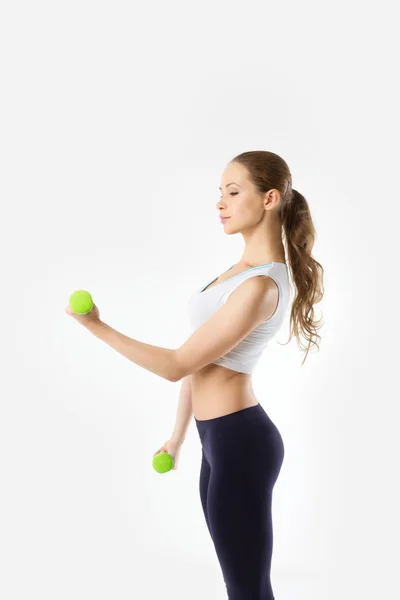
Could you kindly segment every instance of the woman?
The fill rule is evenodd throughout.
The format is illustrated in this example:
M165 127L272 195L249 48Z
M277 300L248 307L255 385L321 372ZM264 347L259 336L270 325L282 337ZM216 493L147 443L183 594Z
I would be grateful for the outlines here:
M283 440L277 428L257 400L252 387L251 374L269 340L280 330L289 302L289 282L281 227L286 235L289 262L298 292L291 313L292 331L303 330L311 338L317 328L313 319L313 305L322 299L322 266L311 257L315 233L307 202L291 185L291 175L285 162L275 154L261 151L243 153L229 163L222 176L222 195L217 205L226 234L242 233L246 247L239 262L193 295L189 304L192 327L196 330L228 301L241 307L240 323L216 321L207 333L219 337L218 324L224 333L224 327L241 328L246 334L237 345L237 336L232 335L231 349L220 358L183 378L175 428L172 437L158 452L166 451L178 458L193 413L202 445L202 458L199 484L201 501L206 521L221 566L229 600L274 600L270 577L273 537L271 512L273 488L279 474L284 456ZM235 316L233 306L231 318Z
M193 333L179 349L172 350L149 345L127 337L101 322L96 306L92 315L76 317L98 337L138 365L171 381L182 381L175 427L171 438L156 452L167 451L175 458L174 470L178 465L179 455L190 420L194 416L202 447L202 458L199 482L200 498L207 526L215 547L230 600L274 600L270 577L273 537L271 513L273 488L279 474L284 456L284 446L280 432L257 400L252 387L251 375L268 342L281 328L289 303L289 279L281 228L286 238L288 261L297 293L292 305L290 340L295 333L299 341L301 332L308 341L307 354L314 337L318 337L313 305L322 299L323 268L311 255L315 237L315 231L307 202L303 196L292 188L291 174L285 160L272 152L254 151L237 155L227 166L222 177L221 197L217 204L226 234L242 233L246 247L239 262L190 297L189 310Z

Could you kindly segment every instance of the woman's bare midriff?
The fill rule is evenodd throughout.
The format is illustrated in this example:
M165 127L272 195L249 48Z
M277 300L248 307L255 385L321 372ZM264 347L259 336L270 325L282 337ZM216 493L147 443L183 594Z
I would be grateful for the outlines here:
M194 417L199 420L205 420L229 414L258 404L252 386L252 378L251 374L240 373L212 363L191 374L192 392L192 406ZM208 285L202 292L248 269L251 265L243 261L239 262ZM270 255L264 262L265 264L271 261L285 263L285 255L283 245L274 255Z
M196 372L191 374L192 394L192 407L194 417L199 420L205 420L226 415L258 404L252 386L251 374L240 373L215 364L210 364Z

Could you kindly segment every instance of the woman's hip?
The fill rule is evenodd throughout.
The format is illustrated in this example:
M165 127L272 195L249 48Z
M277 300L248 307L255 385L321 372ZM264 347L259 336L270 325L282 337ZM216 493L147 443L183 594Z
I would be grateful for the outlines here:
M261 404L257 403L256 405L222 416L206 420L195 420L204 454L211 467L216 469L221 468L227 470L238 468L246 465L256 471L275 470L282 464L284 455L284 446L282 437L277 427L266 413Z

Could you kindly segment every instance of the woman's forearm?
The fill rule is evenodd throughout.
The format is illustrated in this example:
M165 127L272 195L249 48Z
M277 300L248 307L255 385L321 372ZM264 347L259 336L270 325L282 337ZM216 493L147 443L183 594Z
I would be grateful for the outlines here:
M191 380L189 375L184 378L181 386L174 430L173 431L172 438L179 443L183 443L185 439L188 427L193 414L192 403L192 397Z
M169 349L148 344L129 337L114 329L102 321L98 321L88 324L87 329L122 355L143 368L171 382L175 382L181 379L177 373L178 369L175 349Z

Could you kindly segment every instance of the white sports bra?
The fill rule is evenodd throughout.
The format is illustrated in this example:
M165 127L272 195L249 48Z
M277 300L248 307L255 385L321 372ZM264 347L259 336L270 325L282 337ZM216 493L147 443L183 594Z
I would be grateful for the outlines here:
M269 341L273 338L280 328L284 319L289 304L290 290L287 263L271 262L266 264L252 267L208 288L218 277L209 282L206 286L199 289L190 297L188 305L189 319L192 332L198 328L218 310L226 302L230 295L242 282L251 277L262 275L267 275L275 281L278 287L279 293L278 305L273 315L255 328L231 350L226 354L212 363L235 371L250 374L254 369Z

